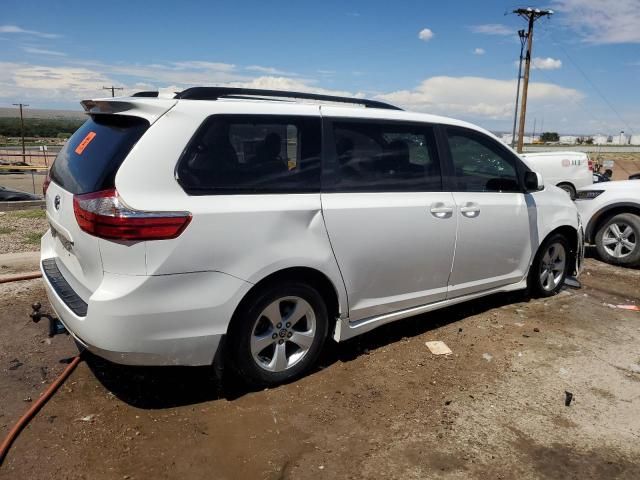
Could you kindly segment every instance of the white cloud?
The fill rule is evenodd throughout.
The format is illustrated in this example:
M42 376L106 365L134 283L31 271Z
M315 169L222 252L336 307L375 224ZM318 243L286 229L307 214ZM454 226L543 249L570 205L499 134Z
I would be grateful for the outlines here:
M364 97L364 94L360 92L355 94L347 91L327 89L319 87L307 80L284 77L262 76L248 81L234 82L229 83L228 86L276 90L287 90L301 92L317 93L321 94L342 96L359 97Z
M107 64L95 61L79 61L71 60L67 63L84 67L107 74L127 78L131 78L135 81L142 81L159 86L166 85L181 85L185 86L202 85L210 85L239 80L250 79L250 76L239 73L236 65L216 62L200 61L183 61L164 64Z
M433 38L434 34L431 29L427 28L424 28L419 32L418 37L421 40L425 41L425 42L430 40Z
M552 5L562 16L562 21L575 30L580 32L585 42L597 44L640 43L640 3L636 0L555 0Z
M229 64L198 61L186 61L163 64L106 64L94 61L65 60L66 66L32 65L25 63L0 62L0 100L10 103L18 99L29 99L33 104L40 103L64 102L75 103L82 99L102 97L106 95L102 89L102 85L114 85L125 88L120 94L126 95L141 90L158 90L168 95L192 86L209 86L220 85L281 90L289 90L348 96L362 96L364 94L320 88L311 80L299 77L293 78L280 75L249 76L238 71L249 70ZM278 71L267 67L259 69L249 69L260 73Z
M82 67L56 67L32 65L6 62L0 62L0 99L6 99L12 101L19 99L29 100L34 102L77 102L81 99L105 95L101 90L103 85L118 84L118 82L106 74Z
M40 49L42 48L24 46L22 48L25 52L37 55L60 56L67 56L66 54L62 52L45 49Z
M293 76L297 76L297 74L280 70L276 68L272 67L268 67L256 65L251 65L244 68L248 71L253 71L264 74L273 75Z
M42 32L31 30L24 29L18 26L14 25L0 25L0 33L11 34L23 34L41 37L51 39L60 37L60 35L56 34Z
M502 80L480 77L459 77L439 76L429 78L425 80L413 90L402 90L379 96L380 98L405 107L409 109L453 116L473 118L506 119L512 115L516 86L516 80ZM559 86L554 84L531 82L529 88L529 100L531 104L539 104L547 102L556 107L571 105L583 98L582 93L576 90Z
M481 48L475 48L473 52L476 55L484 55L486 53L485 49Z
M210 86L219 85L321 93L332 95L364 97L364 93L320 87L313 79L275 75L248 76L245 67L211 62L189 61L160 64L108 64L92 61L70 61L64 57L64 65L47 66L13 62L0 62L0 102L10 103L25 100L33 106L62 105L76 105L81 99L102 97L106 95L102 87L109 84L124 87L122 94L127 95L140 90L158 90L167 96L194 85ZM376 97L412 110L425 111L473 120L478 119L481 123L504 122L512 116L516 80L502 80L478 77L441 77L429 77L413 89L395 91ZM556 114L558 119L583 98L579 91L552 84L532 82L529 89L530 108L544 110L548 116Z
M554 59L550 57L545 58L535 57L532 61L532 66L534 69L547 70L553 70L558 69L562 67L562 61L558 59Z
M218 62L198 61L184 61L182 62L175 62L171 63L176 69L181 70L191 69L206 70L218 71L223 72L231 72L237 67L233 64L222 63ZM154 65L154 67L158 67L163 68L163 65Z
M517 32L514 28L507 26L503 24L482 24L480 25L475 25L470 27L470 30L474 33L484 34L491 35L500 35L505 36L509 35L513 35Z

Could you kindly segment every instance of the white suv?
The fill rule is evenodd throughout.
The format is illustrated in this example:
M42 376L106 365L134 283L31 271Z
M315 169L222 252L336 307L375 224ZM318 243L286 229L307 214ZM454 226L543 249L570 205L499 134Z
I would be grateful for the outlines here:
M605 261L614 265L629 266L640 265L640 180L627 180L625 181L613 181L598 183L577 192L576 204L586 226L585 233L585 238L587 242L595 245L599 255Z
M566 194L555 186L543 187L541 177L491 134L465 122L405 111L377 101L289 92L205 87L185 90L172 99L146 98L155 94L81 102L91 118L69 139L51 169L46 198L50 229L42 239L42 268L50 301L60 318L77 341L99 355L118 363L201 365L224 360L249 383L269 385L293 379L313 365L327 337L341 341L399 319L493 293L530 287L541 296L556 294L567 275L578 275L582 257L582 227L575 207Z

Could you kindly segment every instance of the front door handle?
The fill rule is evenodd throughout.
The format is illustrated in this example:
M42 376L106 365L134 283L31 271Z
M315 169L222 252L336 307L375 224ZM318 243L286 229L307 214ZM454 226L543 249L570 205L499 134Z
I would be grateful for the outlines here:
M440 218L446 218L450 216L453 212L453 207L447 205L441 202L438 202L431 205L430 211L435 217Z
M480 213L480 209L478 204L474 202L466 202L460 209L461 214L467 217L472 218L477 217Z

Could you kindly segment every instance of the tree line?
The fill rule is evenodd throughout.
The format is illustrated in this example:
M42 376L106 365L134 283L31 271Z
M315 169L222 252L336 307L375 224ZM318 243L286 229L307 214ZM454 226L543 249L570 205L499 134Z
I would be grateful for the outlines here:
M25 137L66 137L74 133L85 121L81 119L52 119L24 118L24 133ZM21 123L19 118L0 118L0 136L11 137L17 137L21 136Z

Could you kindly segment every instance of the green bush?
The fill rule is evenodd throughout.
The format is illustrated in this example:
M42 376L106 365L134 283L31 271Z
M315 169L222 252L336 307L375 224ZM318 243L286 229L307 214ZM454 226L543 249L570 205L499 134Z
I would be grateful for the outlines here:
M24 133L25 137L58 137L59 134L63 134L69 136L75 132L85 121L78 119L36 119L24 118ZM19 118L0 118L0 136L15 137L21 136L21 127Z

